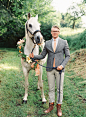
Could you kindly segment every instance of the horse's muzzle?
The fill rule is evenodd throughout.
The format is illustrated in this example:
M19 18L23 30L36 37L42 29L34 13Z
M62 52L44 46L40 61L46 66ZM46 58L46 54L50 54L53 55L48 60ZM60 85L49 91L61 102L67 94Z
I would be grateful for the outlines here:
M42 36L38 36L34 38L36 39L35 40L38 45L40 43L41 45L43 37Z

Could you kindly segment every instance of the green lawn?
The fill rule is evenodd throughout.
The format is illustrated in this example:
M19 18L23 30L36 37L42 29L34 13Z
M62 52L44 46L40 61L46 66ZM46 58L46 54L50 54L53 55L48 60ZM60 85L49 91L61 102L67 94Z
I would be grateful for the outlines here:
M44 110L48 108L48 85L46 71L44 67L43 70L43 76L44 90L47 101L47 103L43 105L41 101L41 91L39 90L37 90L37 78L34 71L30 71L29 78L28 80L30 85L29 84L28 96L28 100L27 104L22 104L22 101L24 93L24 78L21 65L20 58L17 54L17 50L15 49L0 49L0 117L57 117L56 112L56 104L55 102L54 110L48 114L46 114L45 115ZM64 98L62 106L63 117L86 117L86 84L80 83L82 84L77 83L83 81L81 77L78 77L76 73L73 71L67 71L65 72L64 89ZM70 76L75 76L71 78Z

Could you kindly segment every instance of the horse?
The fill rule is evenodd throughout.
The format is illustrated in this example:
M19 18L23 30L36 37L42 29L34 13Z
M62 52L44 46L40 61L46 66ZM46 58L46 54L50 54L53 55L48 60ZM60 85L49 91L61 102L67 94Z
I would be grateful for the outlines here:
M38 15L34 16L36 17L31 17L31 15L32 14L28 13L28 19L25 24L25 34L26 42L24 48L24 54L28 56L29 56L29 55L33 50L33 54L36 55L40 54L39 53L39 45L37 44L41 44L43 41L44 40L40 30L40 23L38 21ZM25 61L23 57L21 59L21 63L23 72L25 79L25 92L22 103L27 103L28 91L29 82L28 81L29 71L33 68L31 67L32 63L29 63ZM38 89L42 90L41 91L41 93L42 103L46 103L46 101L44 93L43 84L42 75L43 71L42 70L42 66L39 66L40 72L38 76L38 81L37 86L38 84ZM42 65L46 62L46 58L48 57L46 57L38 62ZM45 44L44 42L42 45L42 51ZM34 46L35 44L35 48Z

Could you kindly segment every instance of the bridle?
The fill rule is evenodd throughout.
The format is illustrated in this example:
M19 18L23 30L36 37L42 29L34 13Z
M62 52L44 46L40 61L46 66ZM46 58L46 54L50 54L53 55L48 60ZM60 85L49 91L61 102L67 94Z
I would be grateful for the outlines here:
M28 28L27 26L27 22L26 25L27 34L29 30L29 33L33 36L31 38L34 44L38 44L35 42L34 35L38 32L42 32L40 30L36 30L36 31L32 33Z

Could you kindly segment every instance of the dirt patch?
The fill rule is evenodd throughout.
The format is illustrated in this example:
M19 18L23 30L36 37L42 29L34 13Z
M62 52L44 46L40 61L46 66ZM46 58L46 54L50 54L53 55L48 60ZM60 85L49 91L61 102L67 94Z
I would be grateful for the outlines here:
M4 55L6 52L7 51L0 50L0 60L3 59Z
M69 61L67 65L68 67L67 66L67 71L70 71L68 72L73 71L77 74L77 76L83 77L81 78L86 79L86 49L81 49L79 50L78 50L71 54L70 60Z

